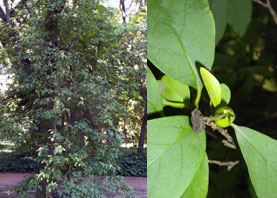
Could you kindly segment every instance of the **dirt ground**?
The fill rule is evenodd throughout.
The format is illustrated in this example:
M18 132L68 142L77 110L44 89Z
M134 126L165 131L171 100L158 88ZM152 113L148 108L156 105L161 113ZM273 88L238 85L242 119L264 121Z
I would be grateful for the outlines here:
M14 186L19 182L24 179L24 177L28 175L29 174L17 173L0 173L0 198L14 198L18 197L15 195L10 195L10 197L7 193L10 188ZM139 198L146 198L147 196L147 178L145 177L125 177L123 180L133 187Z

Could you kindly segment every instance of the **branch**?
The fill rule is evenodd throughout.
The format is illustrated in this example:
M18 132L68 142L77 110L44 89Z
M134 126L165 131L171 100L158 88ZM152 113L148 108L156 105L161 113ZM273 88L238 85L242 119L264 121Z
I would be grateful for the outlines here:
M10 24L10 11L8 3L8 0L4 0L5 11L6 11L7 22Z
M232 137L229 135L228 131L218 126L213 122L206 122L205 124L211 127L213 131L217 130L219 132L228 140L226 141L227 140L223 140L223 144L228 147L234 149L236 149L236 147Z
M9 21L7 19L7 18L6 14L4 12L1 7L0 5L0 18L5 22Z
M120 10L122 14L122 17L123 23L126 23L126 15L125 4L124 0L120 0L120 4L119 7L120 5Z
M266 0L266 3L265 3L260 0L252 0L255 2L268 9L273 19L275 24L277 24L277 15L274 9L272 8L270 0Z
M233 167L239 163L239 160L235 161L231 161L225 162L214 160L208 160L208 162L212 164L216 164L220 166L227 166L227 170L230 171Z

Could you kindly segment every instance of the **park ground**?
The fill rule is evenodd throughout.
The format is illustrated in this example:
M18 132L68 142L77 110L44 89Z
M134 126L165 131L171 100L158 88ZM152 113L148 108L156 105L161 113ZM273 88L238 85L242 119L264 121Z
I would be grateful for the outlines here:
M16 195L10 195L10 196L7 194L8 190L24 179L24 177L28 175L27 173L0 173L0 198L16 198ZM126 177L122 179L131 186L132 186L139 198L146 198L147 196L147 178L145 177Z

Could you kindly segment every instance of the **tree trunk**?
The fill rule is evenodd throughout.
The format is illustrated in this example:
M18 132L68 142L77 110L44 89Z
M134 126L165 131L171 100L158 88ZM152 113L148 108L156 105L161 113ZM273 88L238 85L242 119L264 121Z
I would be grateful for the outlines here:
M138 150L138 152L142 152L144 146L144 142L147 128L147 105L146 103L145 107L143 119L141 130L139 141Z

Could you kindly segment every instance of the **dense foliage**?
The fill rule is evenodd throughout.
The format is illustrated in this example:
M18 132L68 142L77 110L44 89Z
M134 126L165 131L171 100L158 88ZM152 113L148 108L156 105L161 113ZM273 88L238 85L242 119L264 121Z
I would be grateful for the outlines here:
M115 164L119 167L117 171L116 175L125 176L146 177L147 175L147 160L146 151L140 152L138 154L137 150L121 148L119 151L119 156ZM17 155L11 154L2 155L0 158L0 172L9 172L34 173L38 173L37 164L34 160L30 159L27 157L22 157Z
M1 59L6 71L10 74L13 82L1 101L1 135L12 140L17 148L31 155L36 162L39 173L37 177L27 178L15 191L22 195L29 189L37 189L36 197L44 197L56 194L67 197L104 197L104 193L117 193L121 194L128 189L117 177L107 177L115 175L118 169L116 162L118 155L118 148L121 143L121 135L118 131L119 122L126 118L126 114L128 110L128 102L132 96L139 97L137 93L140 85L136 79L136 75L142 72L140 57L136 54L138 51L131 52L133 46L129 38L135 35L139 27L120 24L113 18L113 14L97 1L71 1L59 0L57 1L22 1L11 11L6 20L2 17L1 30ZM83 177L91 177L91 182L82 181ZM98 176L108 176L104 179ZM138 101L134 97L132 101Z

